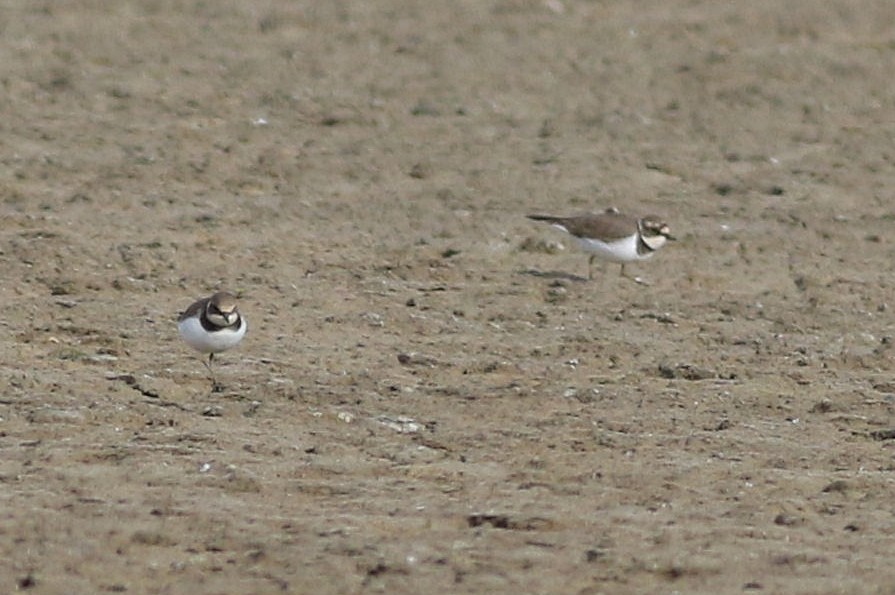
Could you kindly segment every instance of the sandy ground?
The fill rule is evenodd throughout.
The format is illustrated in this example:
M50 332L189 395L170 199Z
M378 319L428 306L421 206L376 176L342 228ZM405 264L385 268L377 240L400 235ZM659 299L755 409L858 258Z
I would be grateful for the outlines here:
M895 5L887 1L776 2L521 0L307 2L14 0L0 11L2 190L0 397L0 592L73 593L890 593L895 580L893 293ZM609 262L586 282L587 260L560 232L525 219L527 212L574 213L610 207L665 215L680 240L629 271L650 285L622 278ZM220 287L237 293L250 328L245 342L219 358L223 392L213 394L201 358L178 339L175 318L190 302Z

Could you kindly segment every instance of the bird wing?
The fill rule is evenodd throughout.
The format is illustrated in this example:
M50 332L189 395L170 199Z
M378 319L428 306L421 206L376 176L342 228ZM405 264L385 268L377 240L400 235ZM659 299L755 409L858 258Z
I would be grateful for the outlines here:
M178 322L185 320L187 318L200 314L205 308L210 298L203 298L191 304L184 312L180 314L178 318Z
M599 214L593 214L557 219L555 223L563 226L572 236L604 240L610 242L630 236L637 231L637 219L614 211L609 211Z

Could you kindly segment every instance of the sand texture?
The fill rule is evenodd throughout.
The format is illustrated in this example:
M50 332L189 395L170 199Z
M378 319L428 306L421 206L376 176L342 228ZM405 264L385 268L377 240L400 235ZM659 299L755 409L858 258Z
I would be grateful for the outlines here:
M0 10L0 215L0 326L0 593L366 593L891 593L895 582L895 375L893 371L895 235L895 2L887 1L493 0L423 1L11 0ZM524 215L598 212L608 207L665 217L677 238L648 262L596 265L590 282L587 261L568 236ZM175 318L192 301L222 288L235 293L250 327L243 343L215 359L221 392L213 392L201 356L180 341Z

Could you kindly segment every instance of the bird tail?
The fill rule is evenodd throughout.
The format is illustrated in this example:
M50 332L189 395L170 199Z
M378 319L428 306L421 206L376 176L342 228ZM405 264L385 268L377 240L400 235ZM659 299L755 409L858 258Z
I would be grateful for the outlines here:
M543 221L554 224L561 222L562 218L554 216L534 214L529 214L526 218L537 221Z

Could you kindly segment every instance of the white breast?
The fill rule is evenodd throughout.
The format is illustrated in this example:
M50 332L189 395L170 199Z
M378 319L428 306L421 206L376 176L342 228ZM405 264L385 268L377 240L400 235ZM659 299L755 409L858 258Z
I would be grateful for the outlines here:
M204 353L215 353L227 350L235 346L242 340L247 328L247 324L244 317L239 327L235 329L227 328L211 333L205 330L197 317L191 317L179 322L178 327L181 336L188 345L197 350Z
M621 263L646 259L653 255L652 251L642 254L638 254L637 247L637 235L633 234L629 236L609 243L594 239L582 238L577 238L580 246L585 251L600 256L608 260Z

